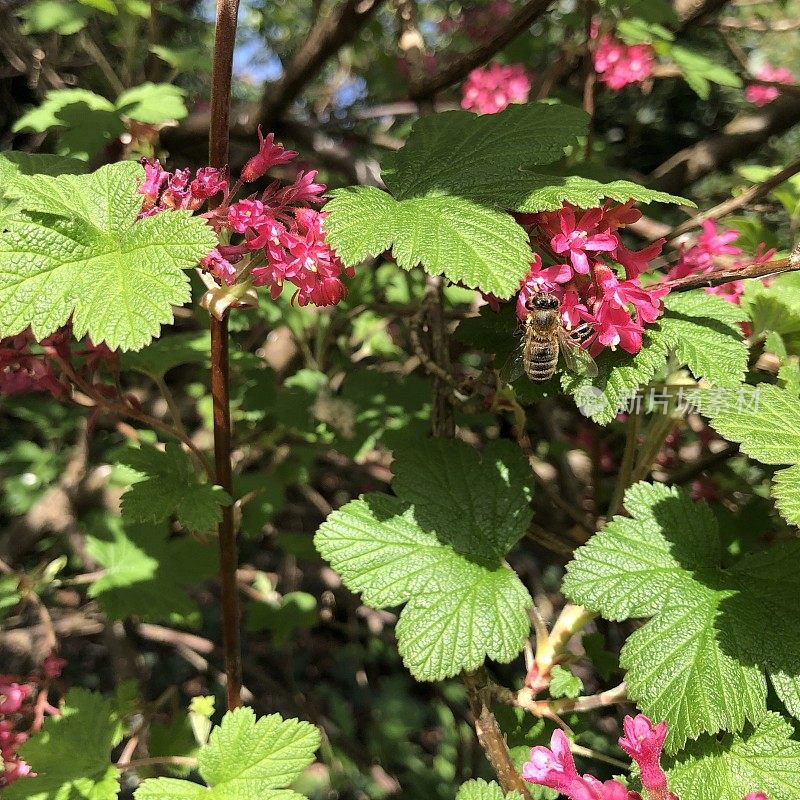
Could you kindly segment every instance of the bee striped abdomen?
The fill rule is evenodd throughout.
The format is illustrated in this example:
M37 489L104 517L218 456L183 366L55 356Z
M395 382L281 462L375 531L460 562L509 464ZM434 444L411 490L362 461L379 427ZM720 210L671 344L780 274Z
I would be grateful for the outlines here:
M542 335L529 327L527 333L526 341L523 354L523 364L526 374L532 381L541 382L547 381L554 375L558 361L559 351L558 343L555 337L551 335Z

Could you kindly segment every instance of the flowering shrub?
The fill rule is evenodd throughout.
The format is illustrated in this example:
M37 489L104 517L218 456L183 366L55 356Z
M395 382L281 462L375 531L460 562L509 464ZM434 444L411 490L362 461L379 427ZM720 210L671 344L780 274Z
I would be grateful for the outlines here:
M643 82L652 75L655 57L652 46L646 43L627 46L607 32L600 36L595 45L593 54L594 66L601 82L613 90L619 90L629 84ZM598 36L598 30L596 25L593 29L594 36Z
M759 107L769 104L779 96L780 90L776 87L757 84L749 84L745 90L745 97L747 101ZM793 84L795 79L791 71L785 67L773 67L769 64L765 64L756 72L755 77L760 80L785 84Z
M776 92L742 90L754 32L795 24L744 4L689 12L679 3L428 2L395 4L396 22L380 2L257 4L238 17L249 30L237 38L237 1L219 0L212 75L204 73L207 19L200 6L184 30L182 4L19 2L3 13L10 65L1 77L4 140L22 149L0 155L0 524L0 658L34 665L53 647L82 659L78 685L66 688L55 654L32 672L8 665L0 678L1 800L219 798L532 800L558 793L568 800L800 800L800 656L797 527L800 523L800 251L789 251L800 205L791 157L790 104L755 114ZM254 75L231 72L231 49L258 36L259 67L281 71L257 99ZM739 170L741 178L763 182L728 200L727 189L741 181L708 164L715 159L755 162ZM209 165L168 171L164 163L197 163L196 139L209 126ZM564 324L596 359L560 349ZM790 72L768 68L761 81L790 81ZM509 375L521 352L531 379ZM314 724L272 713L274 707L313 717ZM724 108L714 107L713 86L724 86ZM101 14L117 27L106 42ZM635 83L648 95L614 93Z
M268 286L272 299L279 297L287 281L296 288L291 299L303 307L309 303L318 306L334 305L346 296L347 290L341 279L342 274L353 277L353 268L345 268L327 243L323 224L325 215L309 206L322 204L325 185L315 182L316 171L299 171L293 182L285 187L277 180L259 194L236 200L235 196L242 187L259 179L271 168L291 162L298 154L274 143L274 134L263 135L259 127L259 152L245 164L238 182L230 187L226 171L209 167L201 168L192 180L189 170L164 171L157 161L144 163L146 178L140 189L145 198L141 216L145 217L166 211L182 209L197 210L210 198L222 195L214 209L203 214L220 239L220 244L201 260L201 266L221 284L249 283L256 287ZM232 233L243 237L234 243L230 241Z
M767 249L762 242L753 256L746 260L740 257L744 255L742 248L733 244L739 237L739 232L731 229L718 232L716 222L712 220L706 220L703 224L701 233L694 244L688 247L681 245L679 259L666 275L670 279L678 279L692 275L707 274L714 271L719 259L726 259L732 269L743 268L749 264L760 264L769 262L775 255L775 249ZM706 292L720 296L738 305L744 290L744 281L731 281L718 287L707 287Z
M51 680L59 677L66 661L51 654L42 663L40 671L24 678L0 674L0 760L4 769L0 774L0 789L11 784L20 778L36 776L30 766L17 754L20 747L32 733L37 733L41 728L46 714L56 715L60 712L47 701Z
M583 322L590 323L592 331L583 344L596 356L603 348L620 346L633 355L641 349L644 325L655 321L663 311L661 299L668 291L665 287L643 288L639 277L660 253L665 240L660 240L639 251L629 251L622 242L618 230L642 217L631 202L614 206L610 202L602 207L585 210L566 204L557 212L541 212L528 219L535 246L550 260L569 260L546 267L537 253L530 272L522 282L516 305L517 316L523 321L528 315L526 303L532 293L542 291L554 294L560 300L562 318L566 328L573 328Z
M476 68L470 72L463 86L461 104L462 108L488 114L501 111L513 103L523 103L527 101L531 87L530 78L522 65L507 65L493 64L486 68Z

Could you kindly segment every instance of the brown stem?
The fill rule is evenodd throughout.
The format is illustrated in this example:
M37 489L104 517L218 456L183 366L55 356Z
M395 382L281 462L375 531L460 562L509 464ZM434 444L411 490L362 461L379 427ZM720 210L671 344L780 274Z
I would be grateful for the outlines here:
M530 0L509 18L505 24L489 41L454 59L437 72L421 81L412 83L409 94L414 100L428 99L441 90L461 80L472 69L486 62L523 32L540 16L545 12L553 0Z
M503 792L518 791L525 800L532 800L527 785L515 768L496 719L490 708L490 698L491 692L485 670L482 668L474 672L464 672L463 678L467 691L468 702L473 716L477 738L497 776Z
M238 707L241 702L241 685L240 618L236 574L238 558L233 505L222 507L222 519L218 527L222 603L223 649L226 679L226 699L228 710ZM211 167L224 168L228 160L230 98L233 57L239 0L217 0L217 10L213 61L211 103L211 125L209 135L209 163ZM230 393L229 380L229 340L227 315L221 320L210 314L211 348L211 390L212 394L216 483L232 496Z
M755 263L743 268L720 270L709 273L697 275L692 275L666 282L662 285L670 288L671 292L682 292L704 287L713 287L739 280L761 278L786 272L800 270L800 254L796 249L789 258L776 259L765 263Z
M667 237L669 241L700 225L705 221L711 219L718 219L746 206L754 200L764 195L800 171L800 160L799 158L774 175L760 183L754 185L735 197L730 198L706 211L698 214L674 228Z

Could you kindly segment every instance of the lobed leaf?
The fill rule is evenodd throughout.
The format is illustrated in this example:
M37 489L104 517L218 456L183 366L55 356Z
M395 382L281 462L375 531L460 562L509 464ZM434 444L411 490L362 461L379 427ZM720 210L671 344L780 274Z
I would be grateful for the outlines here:
M451 281L492 293L501 298L508 298L518 289L520 280L527 274L533 256L524 230L510 215L463 198L445 195L425 196L399 201L372 186L331 191L332 200L326 205L328 240L346 264L355 264L370 256L376 256L390 248L398 265L407 270L421 264L429 274L443 274Z
M118 771L111 761L111 752L121 739L121 726L112 704L100 695L81 688L72 688L66 695L60 716L46 716L41 731L22 744L18 753L37 773L36 777L27 777L3 788L4 800L112 800L116 800L119 787Z
M314 538L318 550L341 575L348 588L362 594L364 602L380 608L405 604L397 626L398 646L408 668L419 680L439 680L481 665L486 657L507 663L520 652L529 628L526 610L531 598L513 571L504 563L504 556L524 532L530 520L528 467L518 450L504 441L488 445L481 458L464 442L429 440L397 448L395 455L395 497L378 494L365 495L331 514Z
M199 756L199 772L207 786L174 778L145 779L133 795L138 800L265 800L301 800L302 796L287 788L313 760L314 754L320 743L319 731L311 724L293 719L284 720L278 713L257 719L251 708L239 708L225 714L220 725L213 730L209 742L201 750Z
M192 267L215 246L215 235L203 220L183 211L167 212L137 221L142 199L136 189L144 174L140 165L128 162L106 166L89 175L19 176L12 187L14 196L24 196L24 218L14 218L0 236L0 337L16 334L30 325L37 339L45 338L72 318L73 332L78 339L88 334L95 343L106 342L111 349L138 350L159 334L161 325L172 322L172 305L183 305L190 297L189 281L184 271Z
M568 597L613 620L648 617L653 618L630 636L620 654L630 695L652 719L667 719L668 729L667 747L673 751L701 733L744 730L746 723L758 724L766 713L766 673L790 713L800 716L800 639L791 624L800 610L800 580L793 566L800 552L800 542L792 541L740 559L733 567L723 571L717 520L705 502L695 502L683 490L639 482L626 493L625 505L631 517L616 517L578 551L568 567L563 589Z

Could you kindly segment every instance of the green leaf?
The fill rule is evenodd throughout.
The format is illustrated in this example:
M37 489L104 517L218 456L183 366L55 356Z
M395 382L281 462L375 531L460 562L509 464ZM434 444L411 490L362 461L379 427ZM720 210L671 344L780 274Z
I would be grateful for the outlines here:
M532 600L514 572L504 562L505 555L523 534L531 518L528 464L517 449L507 442L492 442L480 457L471 447L460 441L428 440L395 448L393 488L397 497L373 493L351 502L328 517L314 538L318 550L339 573L349 589L362 594L364 602L380 608L405 604L397 625L398 647L406 665L418 680L440 680L480 666L487 657L506 663L518 654L530 629L526 611Z
M92 15L90 10L80 5L62 0L36 0L26 3L17 13L26 21L21 30L27 35L52 31L63 36L69 36L83 29Z
M482 779L476 779L465 782L461 785L456 796L456 800L521 800L521 796L518 792L514 791L505 794L500 786L494 781L488 782Z
M79 688L73 688L67 693L60 716L46 716L42 729L20 747L19 754L36 772L38 776L17 781L3 789L3 800L116 800L119 789L118 771L111 761L111 750L121 739L121 726L113 710L112 703L98 694Z
M122 451L118 456L118 461L130 467L142 476L142 480L133 484L122 497L121 509L123 518L135 522L159 522L174 514L182 526L192 532L212 532L222 517L221 507L230 504L231 499L221 487L212 484L200 483L188 456L177 443L168 443L163 451L147 445Z
M590 208L600 205L603 200L608 199L624 202L632 199L642 203L661 202L696 207L695 203L686 198L647 188L627 180L617 180L605 183L589 178L574 175L566 176L531 172L521 169L502 183L488 190L469 192L472 199L487 203L495 203L516 211L528 213L559 209L565 201L583 208Z
M673 41L675 37L673 33L662 25L639 18L633 17L627 19L623 19L618 22L616 28L616 34L626 45L634 45L640 43L652 43L656 41Z
M674 352L680 363L687 365L696 379L705 380L715 386L728 387L737 387L743 382L748 364L748 350L742 338L742 331L738 323L747 320L747 314L736 305L720 297L700 291L675 294L664 299L666 312L659 324L660 336L665 345Z
M121 518L108 516L92 521L87 536L87 552L105 571L103 576L90 585L89 596L97 600L111 619L124 619L132 615L149 622L169 621L175 624L195 623L199 620L198 607L188 594L188 589L213 576L217 565L216 549L211 545L204 545L187 537L169 537L165 526L123 524Z
M652 617L651 621L634 632L623 647L621 657L630 696L650 718L668 721L667 747L673 751L698 734L742 730L746 722L757 724L766 712L766 687L763 672L796 674L800 667L798 636L775 624L775 613L794 616L787 608L777 613L776 605L796 605L796 584L767 569L764 554L743 558L730 573L721 570L721 550L716 519L706 503L693 501L684 491L640 482L627 491L624 504L631 517L616 517L575 554L575 559L568 566L563 591L571 599L613 620ZM796 558L797 542L769 550L769 566ZM766 639L764 631L776 632Z
M19 578L14 575L2 575L0 578L0 621L19 603L21 596L18 590L19 586Z
M83 5L88 6L112 15L116 15L119 13L113 0L77 0Z
M583 682L580 678L567 669L559 665L555 665L551 671L551 679L549 687L550 696L556 698L566 697L571 698L576 698L580 696L584 690Z
M313 595L303 592L289 592L280 599L279 605L274 605L264 602L253 601L247 604L247 630L251 632L266 630L272 632L275 644L279 646L285 643L296 630L309 628L316 624L319 618L316 599Z
M563 389L573 395L585 414L600 424L608 424L624 407L626 398L634 397L638 389L665 372L668 353L673 350L679 363L688 366L697 379L703 378L719 387L736 387L741 385L747 366L747 350L742 340L742 332L737 323L746 319L746 313L736 305L702 291L694 291L665 297L665 313L656 323L646 326L642 349L634 357L621 350L604 352L596 359L599 373L595 379L590 379L564 373L561 380Z
M53 129L59 129L60 133L58 149L62 155L69 155L85 160L104 149L112 140L124 132L125 127L113 103L103 97L85 89L62 89L48 91L42 103L26 113L15 122L12 131L28 130L43 132Z
M301 800L302 796L286 788L313 760L314 753L320 743L319 733L313 725L293 719L285 720L275 714L258 719L250 708L239 708L224 715L220 726L214 729L209 742L199 753L199 772L208 787L175 778L146 779L134 793L135 800Z
M740 443L743 452L755 459L769 465L793 465L775 473L772 492L779 510L788 522L795 525L800 525L800 454L800 399L790 390L760 383L752 392L751 414L737 410L726 411L711 417L710 424L721 435L730 441Z
M149 49L162 60L179 72L195 71L200 72L210 72L211 66L211 54L208 49L197 47L169 47L161 45L154 45Z
M727 735L720 739L705 737L689 746L668 769L670 789L679 796L699 800L738 800L752 792L764 792L768 797L783 800L800 800L800 744L792 738L793 728L776 713L768 713L759 725L742 736Z
M507 298L517 291L521 280L528 271L532 256L526 232L506 213L480 205L464 198L444 195L419 197L399 201L373 187L355 187L331 191L332 200L325 206L329 215L325 222L329 240L346 264L357 264L370 255L377 256L390 247L399 266L409 270L420 263L429 274L443 274L450 280Z
M80 174L86 171L85 163L76 159L47 154L33 154L17 151L7 151L0 154L0 190L3 194L8 193L18 176L48 175L53 176L64 174Z
M506 179L515 175L520 167L552 163L562 157L565 147L576 144L578 136L585 135L588 117L581 109L557 104L513 104L500 113L480 116L466 111L451 111L424 116L416 121L404 146L386 161L382 174L386 185L396 198L404 199L436 193L472 198L488 189L495 191L503 186Z
M185 95L184 90L171 84L146 82L125 91L117 98L116 109L121 114L143 123L154 124L186 118L188 112L183 99Z
M160 333L161 325L172 322L172 305L183 305L190 297L189 279L185 273L213 248L217 237L201 218L192 218L189 212L171 211L136 221L142 200L136 189L144 174L139 164L127 162L107 166L90 175L18 176L12 188L15 196L23 195L27 219L14 219L0 236L0 336L14 335L30 325L37 339L48 336L72 317L73 332L78 339L88 334L95 343L106 342L111 349L138 350Z
M737 88L742 87L742 81L735 73L712 58L694 50L678 45L672 45L668 52L678 67L683 71L685 79L692 89L703 99L707 99L710 93L710 83L716 83L720 85Z
M120 359L121 367L125 370L133 370L161 379L172 369L178 366L188 364L203 364L209 360L210 346L210 334L206 331L191 331L176 333L172 332L151 343L148 347L136 352L125 352Z

